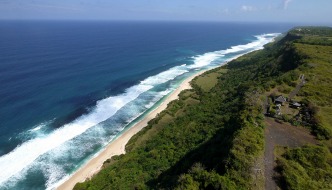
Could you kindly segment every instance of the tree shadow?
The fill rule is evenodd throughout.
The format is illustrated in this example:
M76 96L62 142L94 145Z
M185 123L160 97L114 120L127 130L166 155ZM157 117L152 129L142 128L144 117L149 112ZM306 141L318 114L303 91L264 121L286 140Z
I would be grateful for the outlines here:
M274 171L273 180L275 181L276 185L279 189L287 189L287 185L286 181L282 175L281 172L282 174L282 169L281 167L277 165L277 166L274 167Z
M180 160L170 168L162 173L155 179L148 181L147 184L151 189L158 187L158 189L167 189L174 188L178 181L180 175L189 171L192 166L196 163L201 163L207 171L213 170L222 175L225 173L226 169L227 158L229 157L229 152L232 146L233 141L235 132L241 127L236 126L237 121L229 121L230 124L224 126L224 128L218 130L212 138L193 150L188 153Z

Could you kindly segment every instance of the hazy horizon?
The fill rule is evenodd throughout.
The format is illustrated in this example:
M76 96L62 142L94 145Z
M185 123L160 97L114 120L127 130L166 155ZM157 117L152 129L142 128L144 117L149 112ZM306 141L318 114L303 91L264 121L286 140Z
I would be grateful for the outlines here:
M234 2L224 2L213 0L204 0L206 1L196 0L168 1L132 0L116 0L110 1L102 0L96 1L78 0L60 1L50 0L45 1L39 0L0 0L0 20L36 20L81 21L151 21L208 22L252 22L293 23L319 25L331 24L330 18L332 17L332 13L329 9L332 5L332 1L316 0L318 1L304 0L254 0L249 2L242 0Z

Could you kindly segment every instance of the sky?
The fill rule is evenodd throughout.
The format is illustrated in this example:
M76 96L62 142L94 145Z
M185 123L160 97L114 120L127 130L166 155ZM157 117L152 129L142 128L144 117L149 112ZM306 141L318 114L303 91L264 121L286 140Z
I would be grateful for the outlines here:
M0 0L0 20L91 20L154 20L199 21L232 21L255 22L290 22L313 23L331 23L332 13L332 0Z

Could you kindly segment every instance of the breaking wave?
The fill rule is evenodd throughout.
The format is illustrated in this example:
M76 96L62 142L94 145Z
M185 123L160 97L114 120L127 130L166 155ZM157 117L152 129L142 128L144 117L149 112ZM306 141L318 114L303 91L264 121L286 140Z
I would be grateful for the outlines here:
M135 85L129 88L122 94L116 96L112 96L98 101L95 106L90 112L63 126L58 129L42 135L35 135L42 132L47 123L43 123L29 130L27 134L34 134L34 137L19 146L9 153L0 157L0 188L16 188L20 189L20 181L25 180L33 180L29 173L33 173L35 177L40 177L45 178L45 188L54 188L59 182L67 177L93 156L115 138L127 126L154 106L159 101L177 87L180 81L201 70L216 67L238 56L255 50L262 49L264 45L272 41L278 34L266 34L257 36L256 40L244 45L233 46L225 50L210 52L192 57L191 56L192 64L184 64L177 66L153 76L149 77Z

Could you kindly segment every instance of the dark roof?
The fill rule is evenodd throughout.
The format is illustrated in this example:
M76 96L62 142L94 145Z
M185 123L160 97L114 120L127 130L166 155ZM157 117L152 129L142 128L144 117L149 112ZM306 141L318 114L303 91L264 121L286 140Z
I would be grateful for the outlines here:
M275 102L286 102L286 98L281 95L282 96L277 97L275 100Z

